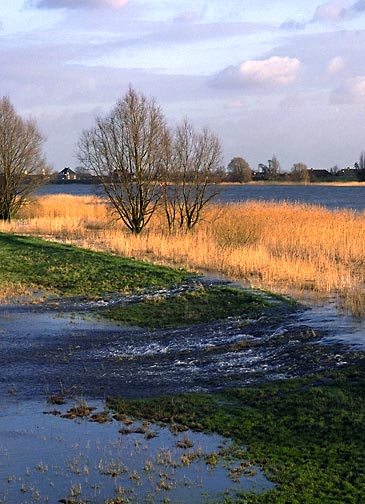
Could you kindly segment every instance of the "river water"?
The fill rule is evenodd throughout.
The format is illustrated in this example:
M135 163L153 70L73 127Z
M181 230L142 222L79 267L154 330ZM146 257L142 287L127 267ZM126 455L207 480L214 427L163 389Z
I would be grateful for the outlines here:
M234 185L214 186L213 190L220 191L214 200L225 203L245 201L249 200L270 201L283 201L304 203L323 206L330 209L347 209L359 211L365 210L365 186L301 185L295 185L289 184L277 185L244 184L240 185ZM101 187L92 184L66 183L64 184L52 184L46 185L38 189L37 194L60 194L64 193L74 195L104 194Z
M318 185L289 185L239 185L225 186L217 197L217 200L224 202L236 202L248 200L271 201L283 201L304 203L306 204L323 206L332 209L349 209L359 211L365 210L365 186L340 186Z

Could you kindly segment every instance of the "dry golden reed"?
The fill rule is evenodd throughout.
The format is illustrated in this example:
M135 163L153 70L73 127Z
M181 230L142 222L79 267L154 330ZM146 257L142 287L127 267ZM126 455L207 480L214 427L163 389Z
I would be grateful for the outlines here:
M16 221L1 224L3 231L34 235L77 244L81 246L172 265L215 275L224 275L230 279L242 281L250 285L288 294L299 293L335 294L351 307L352 299L359 313L358 305L365 299L363 295L365 268L365 214L345 210L331 211L322 207L298 204L250 201L232 204L212 204L206 209L203 220L190 232L176 231L169 234L163 220L163 212L156 214L150 226L138 236L131 235L120 222L113 220L106 199L91 196L52 195L39 197L26 207Z

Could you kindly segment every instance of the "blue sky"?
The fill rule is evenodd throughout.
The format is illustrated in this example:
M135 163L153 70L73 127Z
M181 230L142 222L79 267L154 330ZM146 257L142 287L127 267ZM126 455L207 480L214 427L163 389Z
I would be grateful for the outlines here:
M0 95L8 95L19 114L34 117L46 137L45 154L55 170L77 165L76 152L78 139L83 129L91 127L96 117L106 115L130 85L148 96L155 97L172 127L187 116L197 129L207 126L217 133L222 143L224 165L234 156L244 156L254 169L275 154L286 172L298 161L315 168L352 166L365 148L365 0L296 1L280 0L94 0L0 0Z

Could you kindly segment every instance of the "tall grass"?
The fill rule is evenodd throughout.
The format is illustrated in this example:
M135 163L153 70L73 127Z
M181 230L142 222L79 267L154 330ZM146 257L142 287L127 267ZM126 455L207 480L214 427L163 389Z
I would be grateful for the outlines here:
M322 207L298 204L249 201L235 204L213 204L205 211L204 220L190 232L177 231L169 234L163 221L163 214L156 214L149 228L138 236L133 236L112 218L109 207L104 199L91 196L56 195L40 197L24 208L18 220L2 224L3 231L35 235L77 244L97 250L106 250L119 254L200 271L223 275L231 279L243 281L254 287L266 288L282 293L307 295L311 293L316 295L329 294L338 296L343 306L359 314L365 312L364 278L365 274L365 214L346 210L330 211Z

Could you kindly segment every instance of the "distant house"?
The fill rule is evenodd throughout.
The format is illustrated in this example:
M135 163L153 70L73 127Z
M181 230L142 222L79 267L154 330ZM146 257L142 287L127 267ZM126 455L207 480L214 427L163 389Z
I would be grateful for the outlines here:
M65 167L64 169L59 172L57 177L59 181L64 181L77 180L77 174L73 170L68 167Z
M265 174L261 171L252 171L252 180L255 181L260 181L265 179Z
M340 178L348 180L357 180L361 179L361 174L362 170L357 169L353 169L348 167L338 171L336 174L337 177Z
M310 180L311 182L320 180L324 180L332 178L332 176L330 172L328 170L324 169L310 169L309 172Z

